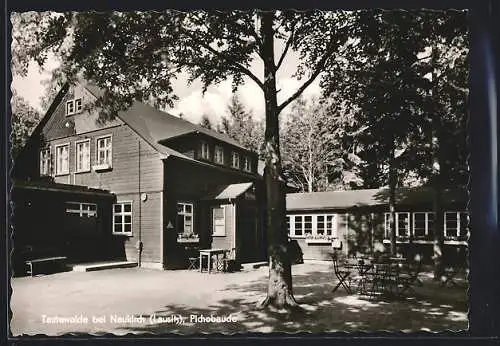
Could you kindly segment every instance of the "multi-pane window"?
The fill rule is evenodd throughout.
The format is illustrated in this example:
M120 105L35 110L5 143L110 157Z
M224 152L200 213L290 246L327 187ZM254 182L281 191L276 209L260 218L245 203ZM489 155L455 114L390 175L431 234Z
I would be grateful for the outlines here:
M413 234L415 238L424 238L429 236L431 231L434 226L434 212L413 212Z
M81 217L97 217L97 205L92 203L67 202L66 205L66 212L70 214L77 214Z
M232 158L231 163L233 168L239 168L240 166L240 164L239 153L235 152L232 152Z
M70 115L75 114L75 109L74 100L69 100L71 101L67 101L66 106L66 115Z
M46 175L50 175L50 164L51 160L50 153L50 148L48 148L40 150L40 175L42 176Z
M465 237L467 234L467 230L468 220L466 212L452 212L444 212L444 234L445 238L450 238Z
M193 214L193 204L189 203L179 202L177 205L177 232L182 233L189 234L194 233Z
M301 236L303 235L303 216L301 215L296 215L292 218L294 218L294 232L290 234L292 235Z
M251 170L251 161L249 157L247 155L244 160L244 170L248 172L252 171Z
M410 213L406 212L395 212L396 232L396 237L408 237L410 229ZM391 233L390 213L385 213L384 215L385 233L385 237L389 237Z
M213 235L216 236L225 236L225 210L224 206L218 206L220 207L215 207L212 209L213 223Z
M62 145L56 146L56 175L70 174L69 173L69 144L66 144Z
M290 236L305 236L309 235L316 236L314 235L329 236L336 236L336 229L337 223L336 214L312 214L308 215L287 215L287 228Z
M312 234L312 215L305 215L304 218L304 233L305 235L310 234Z
M82 111L82 99L80 98L76 99L75 100L75 113L78 113Z
M77 99L68 100L66 103L66 115L70 115L75 114L81 112L83 107L82 100L81 98L77 98Z
M85 172L90 171L90 140L86 140L84 141L76 142L75 147L76 145L76 172Z
M216 145L215 147L214 158L215 162L219 164L223 164L224 162L224 151L222 146L220 146Z
M210 159L210 155L209 144L206 142L202 142L201 145L201 158L204 159L208 160Z
M335 231L336 221L336 215L332 214L328 215L326 215L326 225L325 227L326 235L331 236L329 235L333 235L334 229ZM319 220L318 222L318 227L319 225Z
M406 212L400 212L396 213L396 221L397 225L396 236L401 237L408 237L410 234L410 214Z
M131 200L126 202L120 202L113 205L113 233L115 234L132 235L132 204Z
M112 137L110 136L104 136L106 137L101 137L97 139L97 144L96 157L97 165L106 165L110 167L111 167L112 163Z

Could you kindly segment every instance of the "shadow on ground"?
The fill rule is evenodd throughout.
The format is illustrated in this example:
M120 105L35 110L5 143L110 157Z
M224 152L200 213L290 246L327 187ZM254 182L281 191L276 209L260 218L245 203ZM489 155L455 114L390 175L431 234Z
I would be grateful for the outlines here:
M154 313L155 318L176 315L184 316L184 324L160 323L146 324L126 329L123 332L164 334L169 333L196 334L200 333L279 332L295 333L300 332L371 331L400 331L404 332L419 331L454 331L467 329L467 306L466 287L442 287L428 278L423 279L423 285L417 288L415 293L399 299L369 299L356 295L348 295L340 289L333 293L331 291L336 281L328 278L329 272L318 271L300 275L294 275L294 295L303 308L300 312L283 313L267 309L261 310L256 309L256 304L265 297L266 285L265 280L254 281L244 285L230 285L225 288L221 299L206 308L195 308L184 305L169 305ZM237 322L213 323L196 323L190 320L191 315L208 317L212 315L220 317L232 316ZM151 315L143 315L148 319Z

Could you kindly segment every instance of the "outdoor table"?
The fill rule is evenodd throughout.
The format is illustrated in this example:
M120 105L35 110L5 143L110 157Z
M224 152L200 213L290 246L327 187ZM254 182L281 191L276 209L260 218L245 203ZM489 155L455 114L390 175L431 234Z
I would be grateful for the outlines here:
M207 267L208 273L210 273L212 268L211 269L211 264L212 256L214 255L216 256L216 260L218 263L219 259L219 255L224 255L230 250L218 248L220 249L204 249L199 252L200 256L199 258L200 264L199 268L200 272L203 272L203 268L202 263L203 256L206 256L207 260ZM216 268L217 270L217 265Z

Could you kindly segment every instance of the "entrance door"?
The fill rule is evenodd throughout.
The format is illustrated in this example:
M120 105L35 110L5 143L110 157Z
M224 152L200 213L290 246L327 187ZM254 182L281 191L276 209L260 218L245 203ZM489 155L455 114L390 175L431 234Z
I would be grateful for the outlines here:
M238 245L239 259L242 263L248 263L262 260L262 253L261 249L263 245L261 241L258 229L258 216L256 207L240 206L239 205L237 228L236 232Z

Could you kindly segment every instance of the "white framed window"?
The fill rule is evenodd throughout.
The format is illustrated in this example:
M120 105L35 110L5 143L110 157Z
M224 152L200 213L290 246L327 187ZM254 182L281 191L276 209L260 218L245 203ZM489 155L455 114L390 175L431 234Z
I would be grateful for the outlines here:
M226 235L225 228L225 207L226 206L222 205L221 206L213 207L212 210L212 219L213 225L212 234L215 236L224 236Z
M210 150L209 145L207 142L203 141L201 143L201 158L207 160L211 159L210 158Z
M337 237L337 214L309 214L307 215L288 215L286 220L288 233L291 237L295 236L300 237L309 235L328 236Z
M447 210L444 214L444 238L454 238L463 237L467 236L468 215L467 212L455 211L452 212Z
M83 108L82 98L75 98L77 99L72 99L67 101L66 104L66 116L76 114L81 112Z
M251 161L250 157L246 156L244 159L244 170L248 172L252 171L251 170Z
M75 114L75 105L74 100L70 100L66 102L66 115L70 115Z
M81 98L78 98L74 100L75 104L75 113L80 113L82 111L83 107L82 100Z
M223 164L224 162L224 150L222 146L220 146L216 145L215 148L214 157L214 161L219 164Z
M73 214L77 214L81 217L97 217L97 205L92 203L69 202L68 202L66 204L66 213Z
M56 175L62 175L69 174L69 144L63 144L55 147L56 155Z
M122 201L124 202L119 202L113 205L113 234L121 235L125 235L132 236L132 201Z
M231 157L231 165L234 169L235 168L239 169L240 165L239 153L233 151Z
M413 212L413 225L412 230L414 238L427 238L430 234L430 230L432 230L434 226L435 212Z
M96 140L96 164L99 166L103 166L112 167L112 135L105 135L107 136L98 137Z
M396 225L396 237L407 237L411 234L409 233L410 229L410 212L396 212L395 215L396 221L395 219ZM390 237L391 230L390 219L390 213L385 213L384 215L385 235L386 239Z
M51 167L50 168L51 159L50 154L51 156L50 149L51 148L40 149L40 176L46 176L50 175L50 171Z
M190 234L194 233L194 207L193 203L181 202L177 202L177 232L179 233Z
M86 172L90 171L90 139L75 142L75 152L76 172Z

